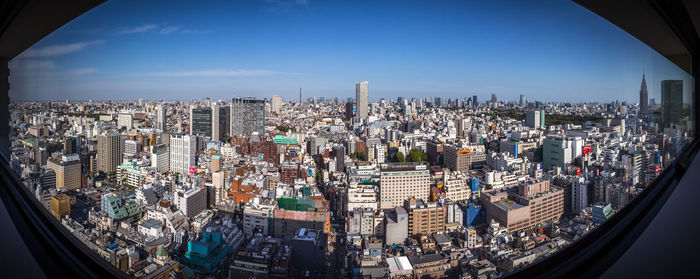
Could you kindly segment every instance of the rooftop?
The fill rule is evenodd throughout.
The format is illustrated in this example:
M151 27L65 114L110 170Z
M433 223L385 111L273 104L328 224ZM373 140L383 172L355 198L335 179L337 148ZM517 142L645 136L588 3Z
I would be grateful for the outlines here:
M427 166L421 163L417 162L408 162L404 163L394 163L382 164L380 168L382 172L399 171L410 171L423 170L427 170Z
M518 209L526 206L519 204L512 200L508 199L504 199L493 203L495 205L501 209L508 211Z

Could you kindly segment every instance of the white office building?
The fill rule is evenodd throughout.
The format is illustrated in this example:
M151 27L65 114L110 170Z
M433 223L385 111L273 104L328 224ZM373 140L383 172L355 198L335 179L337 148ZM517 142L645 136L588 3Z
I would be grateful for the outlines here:
M195 158L196 152L196 137L194 136L183 134L174 134L170 136L170 162L169 166L171 172L178 172L183 175L187 174L190 167L196 166Z

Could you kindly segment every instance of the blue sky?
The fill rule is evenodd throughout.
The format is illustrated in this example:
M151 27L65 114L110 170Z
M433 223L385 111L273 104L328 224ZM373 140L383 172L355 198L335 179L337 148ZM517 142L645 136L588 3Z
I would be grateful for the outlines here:
M666 79L685 79L686 95L690 95L691 77L630 35L585 9L567 1L382 1L246 0L197 5L192 1L109 1L79 17L43 39L11 62L11 100L164 99L221 99L236 96L253 96L266 98L276 93L286 99L297 99L299 87L303 87L304 96L354 98L355 81L369 81L370 99L437 96L459 98L475 95L485 101L493 92L502 100L516 100L521 93L529 100L582 102L589 101L607 102L617 100L637 102L642 72L646 73L650 96L660 102L660 81Z

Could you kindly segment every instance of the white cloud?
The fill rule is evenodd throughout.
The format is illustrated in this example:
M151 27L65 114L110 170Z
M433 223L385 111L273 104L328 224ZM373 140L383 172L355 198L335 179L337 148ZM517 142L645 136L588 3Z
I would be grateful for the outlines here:
M163 28L158 32L161 34L166 34L166 35L174 32L180 29L180 27L174 26L170 26Z
M87 68L67 69L59 67L51 60L41 60L19 59L17 60L13 60L9 65L11 76L18 78L29 78L33 79L38 78L62 78L74 76L80 76L96 72L97 70L93 68Z
M43 47L35 48L31 48L23 52L19 57L23 58L38 57L57 56L79 51L83 50L89 46L99 44L104 42L104 40L96 40L94 41L78 42L76 43L60 45L54 45Z
M207 34L212 32L208 30L203 30L189 29L185 29L180 32L183 34Z
M137 33L142 33L150 31L156 28L158 26L154 24L149 24L147 25L139 26L131 28L123 28L115 32L114 35L123 35Z
M96 72L96 69L92 68L83 68L79 69L76 69L70 70L66 72L68 75L76 75L76 76L80 75L84 75Z
M144 74L147 76L174 77L224 77L247 76L265 76L269 75L280 74L281 72L266 70L248 70L241 69L237 70L208 70L202 71L180 72L154 72Z
M9 65L9 67L12 72L33 72L50 70L56 67L53 61L47 60L36 60L19 59L12 61Z

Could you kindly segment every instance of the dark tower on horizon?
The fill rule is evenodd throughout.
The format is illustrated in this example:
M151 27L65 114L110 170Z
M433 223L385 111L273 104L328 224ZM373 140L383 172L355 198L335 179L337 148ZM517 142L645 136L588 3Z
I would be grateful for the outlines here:
M641 85L640 93L640 113L643 114L647 114L649 109L648 102L648 94L647 87L645 79L645 74L643 74L643 77Z

